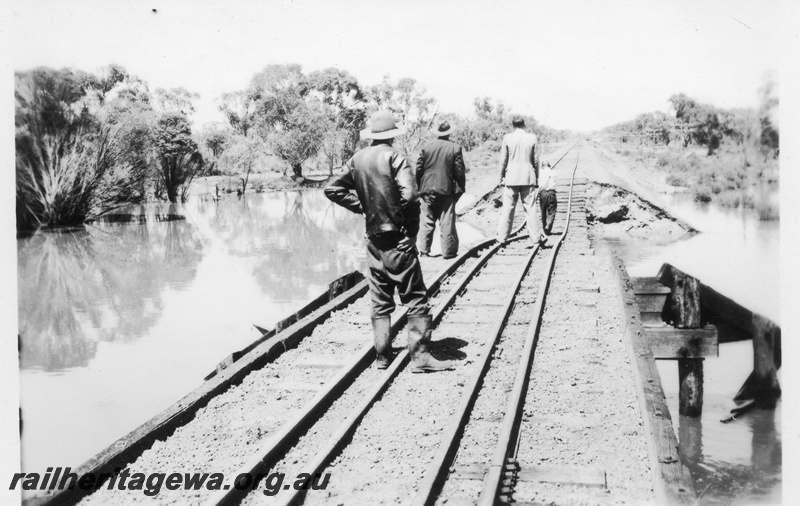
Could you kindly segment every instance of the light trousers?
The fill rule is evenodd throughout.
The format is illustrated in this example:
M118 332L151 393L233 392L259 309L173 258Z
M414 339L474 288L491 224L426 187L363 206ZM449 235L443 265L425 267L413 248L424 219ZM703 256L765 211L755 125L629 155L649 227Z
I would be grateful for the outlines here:
M502 199L502 205L497 230L497 238L500 242L506 240L510 234L512 226L516 204L519 199L526 214L527 224L530 240L535 242L539 240L540 235L538 218L535 203L538 194L538 190L532 186L505 186L503 190Z

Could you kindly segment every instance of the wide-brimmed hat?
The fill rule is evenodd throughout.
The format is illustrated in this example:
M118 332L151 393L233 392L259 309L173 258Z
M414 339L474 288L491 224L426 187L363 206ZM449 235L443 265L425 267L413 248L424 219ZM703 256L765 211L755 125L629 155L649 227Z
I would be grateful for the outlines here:
M402 125L397 125L391 112L387 111L379 111L371 115L368 123L368 127L362 130L360 134L363 139L370 139L381 140L393 138L401 135L405 133L405 127Z
M434 136L441 137L445 136L450 135L453 129L450 124L446 120L439 125L438 130L433 130Z

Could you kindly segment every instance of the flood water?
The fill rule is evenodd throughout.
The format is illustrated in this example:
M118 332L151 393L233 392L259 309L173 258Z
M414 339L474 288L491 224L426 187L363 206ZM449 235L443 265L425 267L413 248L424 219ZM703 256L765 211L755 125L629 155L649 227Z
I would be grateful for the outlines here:
M752 341L720 344L718 358L706 358L704 365L704 400L702 417L696 419L678 415L678 373L676 361L664 360L656 361L680 444L680 455L691 471L700 504L777 504L781 503L782 461L781 403L773 410L753 410L731 423L721 424L736 404L732 400L753 369ZM609 244L620 250L631 276L654 277L664 262L669 262L743 305L779 323L779 221L758 221L754 213L743 210L727 210L693 202L689 195L678 194L667 198L666 207L672 213L702 232L676 241L631 240L615 241Z
M40 233L18 241L19 323L21 338L20 394L23 417L22 448L23 471L43 472L46 467L76 466L199 386L220 360L261 336L253 325L269 328L327 289L328 282L363 266L363 218L332 205L320 191L287 193L254 194L241 199L194 200L187 204L143 208L149 219L142 223L94 224L82 231ZM185 215L184 220L158 221L168 215Z
M185 205L165 204L133 207L106 222L71 231L41 232L18 241L19 324L21 341L20 397L23 419L22 444L22 471L43 473L47 467L76 467L201 385L205 376L229 354L245 347L261 335L253 325L268 329L328 289L330 281L365 266L364 219L330 203L319 189L300 192L283 192L222 197L219 201L195 198ZM465 224L457 224L463 245L483 239L479 232ZM430 253L440 250L437 232Z

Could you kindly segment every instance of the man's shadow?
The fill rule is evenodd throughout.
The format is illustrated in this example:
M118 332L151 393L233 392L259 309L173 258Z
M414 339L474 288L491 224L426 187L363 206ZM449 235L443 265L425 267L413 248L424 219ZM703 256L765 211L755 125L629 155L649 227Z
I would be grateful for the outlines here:
M469 343L461 339L453 337L444 337L446 338L431 341L428 345L430 351L435 358L441 360L463 360L467 358L467 354L460 349L463 348L469 344Z

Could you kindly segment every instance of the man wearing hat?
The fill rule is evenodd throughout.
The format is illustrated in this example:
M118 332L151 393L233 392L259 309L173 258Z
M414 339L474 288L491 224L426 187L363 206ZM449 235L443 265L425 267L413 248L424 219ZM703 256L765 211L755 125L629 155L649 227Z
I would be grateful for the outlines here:
M538 152L538 140L535 134L526 132L524 118L515 115L512 119L513 132L504 135L501 147L501 165L500 184L504 185L502 197L502 206L497 231L497 241L506 241L510 233L517 201L521 200L527 216L527 227L531 241L537 241L543 245L546 241L546 237L539 229L536 209L534 205L537 197L539 165Z
M457 255L459 243L456 227L456 203L465 190L465 167L461 146L449 140L452 128L447 121L441 123L435 133L437 139L427 144L422 150L416 164L416 179L421 197L422 221L417 244L419 252L425 256L429 253L436 222L439 220L442 256L446 259L453 258Z
M408 345L412 372L430 372L450 369L453 363L434 359L426 349L431 336L430 329L431 321L426 288L414 243L419 227L419 201L416 182L410 166L404 155L392 146L394 137L404 134L404 128L396 126L392 113L380 110L371 116L367 128L361 132L363 138L373 139L371 145L355 153L345 166L346 172L331 180L324 192L327 198L352 212L365 215L368 271L368 279L372 304L371 312L378 368L385 369L391 364L390 316L395 308L394 291L398 291L402 304L408 307Z

